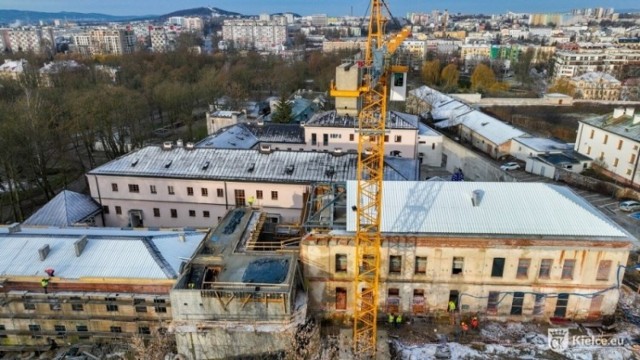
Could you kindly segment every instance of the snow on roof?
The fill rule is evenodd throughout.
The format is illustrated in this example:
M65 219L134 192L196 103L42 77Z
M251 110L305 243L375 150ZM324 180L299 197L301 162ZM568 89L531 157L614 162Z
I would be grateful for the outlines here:
M5 59L4 63L0 65L0 72L7 72L20 73L24 72L24 67L26 66L27 62L27 61L23 59L19 60L13 60Z
M41 68L40 67L39 72L44 73L57 73L65 69L75 69L85 67L74 60L61 60L59 61L55 61L47 63Z
M237 115L242 115L242 113L238 111L222 110L218 110L211 113L212 118L213 117L222 118L232 118L234 115L239 116Z
M344 181L356 178L357 153L332 154L328 152L298 151L274 151L267 153L256 150L201 148L188 149L180 147L165 150L158 146L147 146L137 151L129 153L92 170L87 174L94 175L133 176L215 180L265 182L306 183L318 181ZM385 178L389 180L406 180L405 176L392 168L385 166ZM417 162L411 159L405 159L417 166ZM330 168L332 176L327 175Z
M571 80L578 81L582 81L591 83L596 84L603 82L613 83L616 84L620 84L621 82L611 75L606 73L600 72L588 72L574 78Z
M130 231L111 228L33 228L23 227L19 232L9 233L8 228L0 228L0 276L45 276L44 269L51 268L55 270L55 275L65 278L76 279L85 277L120 278L172 279L177 277L181 263L194 254L198 246L205 237L207 232L183 231ZM76 256L74 243L86 235L88 241L80 256ZM48 244L51 250L44 260L40 260L38 250Z
M445 182L385 181L383 187L382 221L381 230L386 233L424 233L456 235L469 234L482 236L494 234L524 236L566 236L578 239L590 238L595 239L612 238L623 240L631 238L629 234L586 201L566 187L542 183L468 182ZM347 186L347 209L356 205L357 181L348 181ZM355 212L347 211L347 231L356 231ZM479 189L482 193L479 206L472 206L472 192Z
M208 147L224 149L250 149L256 146L259 142L300 144L304 143L304 131L298 124L282 124L266 123L262 125L258 125L250 123L241 123L228 126L207 137L196 144L196 147Z
M245 127L240 124L235 124L221 129L215 133L210 135L196 144L196 147L210 147L224 149L250 149L258 143L258 138Z
M95 214L100 211L101 206L96 202L90 196L67 190L63 190L41 208L24 221L22 225L49 226L53 226L66 227L77 223Z
M439 129L461 125L466 127L494 143L500 145L516 137L527 134L526 133L486 114L474 109L460 101L451 98L425 86L418 89L414 94L431 105L431 115L434 120L444 120L435 123L434 126Z
M529 137L524 136L520 137L514 138L514 140L534 150L539 152L556 151L556 152L560 151L573 150L573 144L569 144L552 139L547 138L533 137Z
M435 128L443 128L460 125L468 128L477 134L487 139L497 145L500 145L512 139L526 134L526 133L514 127L492 117L477 110L474 110L456 117L454 119L442 121L434 124Z
M354 116L344 116L338 115L336 111L332 110L333 111L328 111L316 113L305 125L305 127L329 127L352 128L358 128L358 118ZM417 129L417 123L413 123L410 117L404 116L410 114L404 114L397 112L390 112L386 118L386 123L385 127L388 129Z

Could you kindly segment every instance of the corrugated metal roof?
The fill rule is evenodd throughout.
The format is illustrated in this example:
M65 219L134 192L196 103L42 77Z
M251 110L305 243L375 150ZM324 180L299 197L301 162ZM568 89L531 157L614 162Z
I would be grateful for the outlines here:
M424 86L412 92L413 95L418 97L432 106L430 113L434 120L444 120L435 123L434 126L439 129L461 125L466 127L478 134L484 137L495 144L500 145L512 139L527 134L516 128L490 116L472 108L464 103L441 93L426 86Z
M304 144L304 129L299 125L295 124L280 124L266 123L262 125L258 125L249 123L239 123L221 129L215 133L210 135L196 144L196 147L207 147L231 149L250 149L256 146L260 142L298 144Z
M383 188L383 209L381 231L387 233L420 233L451 234L537 236L569 236L577 239L630 238L631 236L583 199L566 187L541 183L438 182L407 182L385 181ZM348 181L347 186L347 210L356 204L356 181ZM355 211L347 211L347 231L355 231ZM479 206L472 206L472 191L480 189L483 193Z
M190 258L206 235L204 232L175 232L157 231L134 232L105 228L103 232L95 228L84 232L80 229L61 229L57 228L41 229L24 228L13 235L4 230L0 235L0 276L46 276L44 269L53 267L56 276L74 279L85 277L166 279L178 274L180 265L183 260L179 257ZM87 245L80 256L76 257L74 244L83 234L88 236ZM50 252L44 261L39 260L38 249L46 245L50 245ZM181 234L184 234L184 241L181 241Z
M277 151L265 153L255 150L201 148L187 149L181 147L165 150L158 146L149 146L130 153L92 170L87 174L126 176L157 177L214 180L289 183L307 183L319 181L344 181L356 178L357 154L349 153L337 155L325 152ZM389 167L385 167L385 178L389 180L406 180L405 176ZM417 167L417 161L412 159L399 159ZM286 171L292 165L292 171ZM334 172L328 176L330 169Z
M63 227L75 224L98 212L101 208L99 204L93 200L90 196L67 190L63 190L36 212L23 222L24 225L49 226L56 226Z
M305 124L305 127L329 127L352 128L358 128L358 118L354 116L346 116L338 115L335 110L334 110L317 113ZM400 116L401 113L395 112L390 112L386 118L386 122L385 127L388 129L417 129L417 124L408 121L404 116Z

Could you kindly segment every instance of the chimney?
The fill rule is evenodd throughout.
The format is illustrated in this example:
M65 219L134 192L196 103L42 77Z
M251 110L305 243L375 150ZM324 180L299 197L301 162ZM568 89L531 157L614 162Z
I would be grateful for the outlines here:
M10 225L8 227L9 234L17 233L21 231L21 227L20 223L19 223L15 222L17 223L13 223Z
M186 237L184 233L180 233L178 236L179 241L183 243L186 241Z
M176 147L183 147L183 141L182 139L178 139L176 142Z
M635 112L635 108L633 107L627 107L625 110L625 115L631 117L633 117Z
M472 203L474 207L478 207L480 204L482 200L484 193L484 191L479 189L472 191Z
M613 118L616 119L617 119L624 115L625 111L624 108L620 107L616 108L615 108L613 112Z
M47 244L38 249L38 251L39 257L41 261L44 261L49 253L50 251L50 246Z
M188 150L193 150L194 148L194 143L192 142L188 142L185 144L185 148Z
M74 246L76 257L79 257L82 253L88 242L87 236L85 235L80 238L80 239L75 242L74 241Z
M165 150L171 150L173 146L173 143L170 141L165 141L164 143L163 141L162 149Z
M213 104L209 104L209 112L213 113L215 110L214 106Z
M268 154L272 152L271 146L269 145L265 145L261 144L259 150L260 153Z

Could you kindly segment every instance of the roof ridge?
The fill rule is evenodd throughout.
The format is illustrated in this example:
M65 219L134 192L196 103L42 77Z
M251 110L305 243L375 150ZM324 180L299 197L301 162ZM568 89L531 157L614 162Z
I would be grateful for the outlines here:
M164 257L158 248L154 244L149 236L146 236L141 239L142 242L148 250L155 262L159 265L160 269L164 272L167 277L172 278L177 278L178 275L168 262Z

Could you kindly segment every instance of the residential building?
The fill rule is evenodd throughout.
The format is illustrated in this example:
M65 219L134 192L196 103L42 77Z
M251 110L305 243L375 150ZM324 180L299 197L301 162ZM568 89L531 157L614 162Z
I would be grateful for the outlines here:
M227 43L227 47L230 43L237 49L273 50L281 47L287 42L287 29L286 25L282 25L274 21L242 20L225 20L223 24L222 31L223 40Z
M267 212L271 222L298 223L308 185L320 181L343 181L356 178L357 153L310 152L306 151L278 151L269 146L263 146L255 150L223 149L196 147L191 144L184 146L174 146L170 143L160 146L149 146L127 154L86 173L91 195L102 206L106 226L156 226L167 227L186 226L210 228L218 224L229 209L244 206L250 202ZM385 178L396 180L416 180L418 175L417 161L412 159L392 157L386 159Z
M125 230L109 228L75 228L31 227L15 225L0 228L0 346L5 350L31 351L48 350L53 344L84 343L92 344L108 341L126 342L138 333L147 339L158 331L166 331L171 321L172 305L169 294L180 272L180 267L186 257L190 259L208 232L149 230ZM48 279L47 287L42 286L41 279Z
M614 314L619 297L620 286L631 247L632 236L590 204L566 187L541 183L493 182L385 182L383 186L381 224L382 240L378 308L379 314L400 313L414 317L446 315L448 301L454 301L463 316L480 313L488 319L523 321L553 317L580 320L597 319ZM325 231L310 232L301 239L300 254L304 277L309 285L309 313L328 318L351 318L356 300L353 281L356 263L356 249L352 240L356 229L355 212L350 210L357 202L357 183L349 180L346 184L346 195L333 194L336 200L327 202L319 211L334 219ZM316 213L310 212L309 217L315 219Z
M352 39L328 40L324 40L322 43L322 52L327 53L345 50L354 50L363 51L366 47L367 39L357 38L350 38Z
M405 40L401 43L400 48L419 59L423 60L426 58L427 50L427 44L426 40Z
M175 49L175 44L178 33L173 27L166 28L161 26L151 27L150 25L149 30L149 39L151 47L154 52L164 52L171 51Z
M466 60L469 59L489 59L491 55L491 46L487 44L466 44L461 46L461 58Z
M576 51L557 51L555 55L554 74L554 78L565 77L572 78L588 72L603 72L614 75L621 71L623 67L632 64L640 64L640 53L630 49L615 48L597 49L582 48Z
M636 114L634 108L615 108L613 113L588 119L580 120L575 145L575 150L580 153L593 159L595 164L600 170L622 183L637 188L640 184L640 174L638 170L638 163L640 155L640 114Z
M26 28L12 28L7 31L7 41L4 45L12 52L27 52L42 53L46 52L55 53L55 42L53 34L53 29L49 28Z
M198 17L185 17L184 19L183 28L189 31L202 32L204 27L202 18Z
M307 295L297 255L294 251L279 252L266 250L259 237L267 232L270 224L266 220L266 214L246 207L231 210L208 240L186 266L171 292L171 307L178 352L188 359L226 359L240 356L251 357L295 350L294 338L298 329L307 321Z
M129 29L101 28L93 28L87 33L74 36L74 45L77 52L88 55L102 55L106 54L121 55L135 52L136 38L134 31Z
M575 97L580 99L591 100L603 100L614 101L619 100L621 92L622 84L621 82L611 75L601 72L588 72L571 79L571 83L575 86Z
M562 25L563 21L563 15L558 13L534 13L529 15L529 26L549 26L550 24L554 24L554 26L558 26Z

